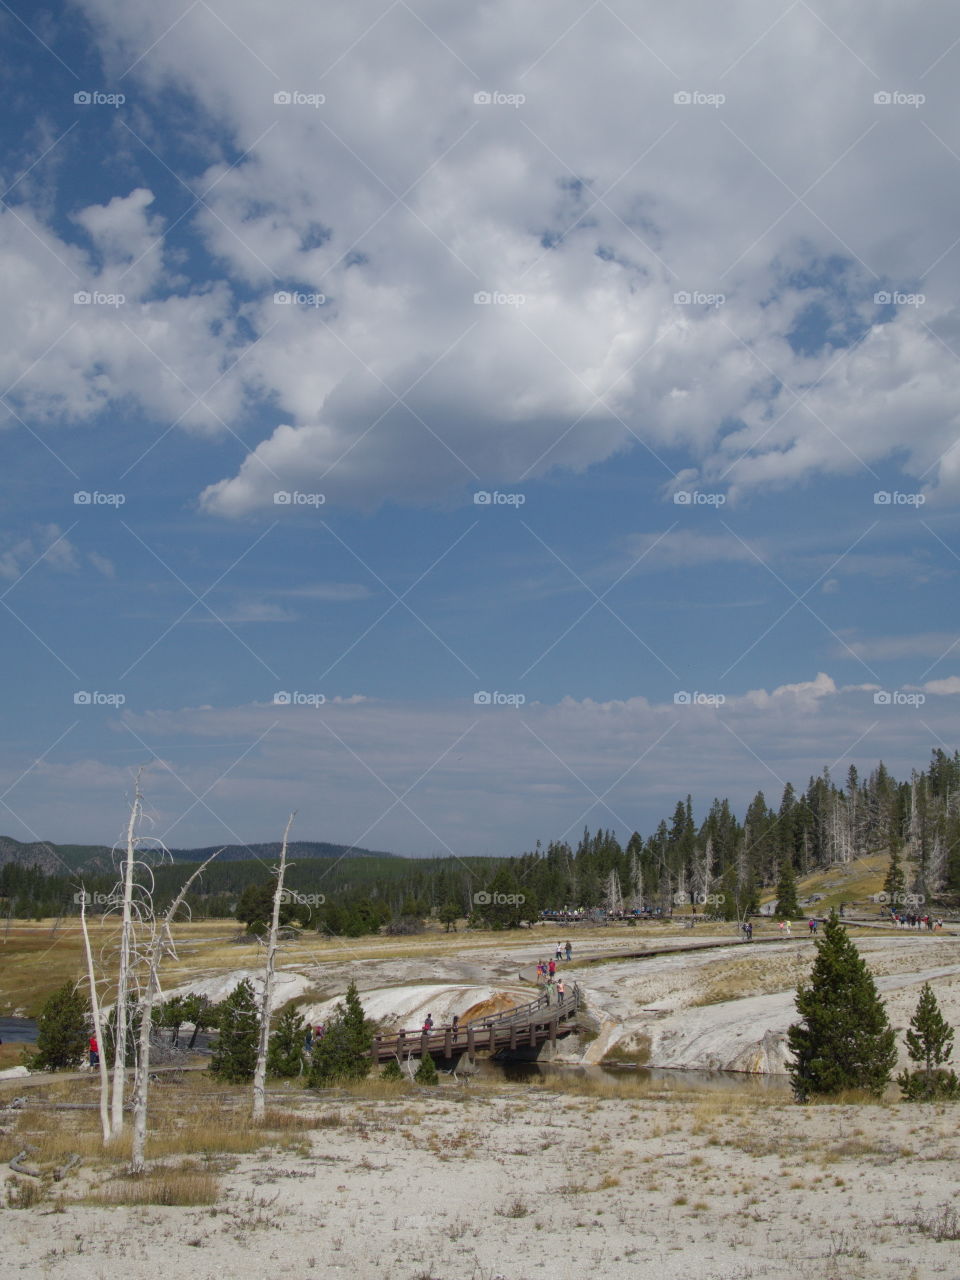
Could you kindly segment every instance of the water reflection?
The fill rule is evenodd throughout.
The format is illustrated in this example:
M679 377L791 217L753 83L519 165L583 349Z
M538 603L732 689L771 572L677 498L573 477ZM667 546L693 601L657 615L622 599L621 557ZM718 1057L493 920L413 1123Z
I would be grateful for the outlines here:
M620 1066L571 1066L535 1061L498 1061L480 1058L477 1063L479 1077L531 1083L538 1079L558 1074L586 1080L609 1081L627 1078L639 1080L655 1090L674 1091L714 1089L741 1090L747 1094L756 1093L765 1097L781 1093L788 1099L791 1095L789 1079L786 1075L756 1074L737 1072L689 1070Z

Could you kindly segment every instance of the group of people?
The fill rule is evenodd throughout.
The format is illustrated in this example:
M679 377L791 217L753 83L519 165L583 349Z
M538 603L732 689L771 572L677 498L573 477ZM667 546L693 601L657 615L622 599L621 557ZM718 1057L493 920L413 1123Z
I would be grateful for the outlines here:
M928 915L919 916L913 913L898 913L892 910L891 915L893 923L900 928L910 928L921 929L925 928L929 931L941 930L943 926L942 918L934 918Z
M312 1054L314 1045L322 1039L325 1033L325 1024L319 1024L314 1027L307 1026L304 1039L304 1051L308 1057Z
M566 988L562 978L558 976L557 967L558 963L563 960L569 963L572 957L573 948L569 940L565 943L558 941L555 948L555 955L548 960L540 960L537 965L537 983L544 987L548 1004L561 1003L566 995Z

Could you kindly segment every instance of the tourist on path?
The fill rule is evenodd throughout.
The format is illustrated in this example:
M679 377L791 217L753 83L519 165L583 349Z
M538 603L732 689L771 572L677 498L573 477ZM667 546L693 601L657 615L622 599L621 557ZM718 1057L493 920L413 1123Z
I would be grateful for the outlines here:
M548 964L548 975L551 980L554 977L556 972L556 964L552 957Z
M565 944L566 959L569 964L572 956L572 946L569 940Z
M99 1049L98 1042L95 1035L91 1035L89 1039L89 1064L90 1068L99 1067Z

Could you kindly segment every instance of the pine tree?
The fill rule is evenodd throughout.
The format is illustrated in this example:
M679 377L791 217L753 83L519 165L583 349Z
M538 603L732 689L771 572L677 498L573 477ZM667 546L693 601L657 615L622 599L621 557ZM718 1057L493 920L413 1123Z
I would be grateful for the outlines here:
M288 1078L296 1077L301 1073L304 1063L305 1039L307 1027L305 1022L295 1006L290 1004L280 1015L275 1028L270 1037L266 1065L268 1074L275 1077Z
M338 1004L334 1015L327 1024L324 1035L314 1046L309 1081L311 1087L324 1086L337 1081L361 1080L367 1076L371 1066L370 1053L375 1025L365 1018L355 983L350 982L344 1002Z
M883 890L887 897L887 902L893 904L902 903L905 890L905 878L898 851L895 847L891 854L890 863L884 883Z
M77 985L68 981L45 1001L38 1019L37 1049L28 1062L32 1070L55 1070L76 1067L82 1063L87 1052L90 1029L87 1000Z
M399 1061L395 1058L391 1058L386 1064L380 1074L380 1079L387 1081L403 1081L405 1077Z
M785 854L781 861L776 891L777 895L776 918L784 920L793 920L799 918L801 913L797 897L797 883L791 857Z
M420 1063L414 1075L415 1082L422 1085L431 1086L436 1086L438 1083L438 1075L435 1063L429 1052L426 1052L421 1059Z
M244 978L221 1005L218 1022L219 1035L213 1049L210 1067L212 1073L230 1082L241 1083L252 1081L255 1069L259 1029L258 1003L251 982Z
M938 1003L929 983L925 983L921 991L917 1007L905 1037L911 1060L922 1065L916 1070L902 1072L897 1078L903 1097L908 1100L931 1101L941 1098L960 1098L960 1082L955 1072L945 1066L952 1054L954 1032L941 1014Z
M802 1020L789 1028L786 1039L795 1059L789 1070L796 1101L805 1102L812 1095L833 1095L845 1089L864 1089L879 1097L887 1084L896 1059L895 1033L891 1027L871 974L833 911L817 944L817 953L809 985L798 985L795 1005Z

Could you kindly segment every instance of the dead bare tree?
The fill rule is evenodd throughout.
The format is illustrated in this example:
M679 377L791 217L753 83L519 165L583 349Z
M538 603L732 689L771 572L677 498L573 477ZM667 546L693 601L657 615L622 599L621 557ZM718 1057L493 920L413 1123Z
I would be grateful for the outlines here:
M252 1117L255 1123L262 1121L265 1110L265 1087L266 1067L273 999L274 971L280 910L283 899L288 836L296 811L290 814L284 833L274 896L271 926L267 947L261 1008L259 1042L253 1084Z
M140 783L142 769L138 769L135 780L135 793L129 817L122 898L122 915L117 993L115 1008L115 1034L111 1120L112 1133L118 1134L122 1131L125 1079L125 1063L127 1044L127 1018L133 926L133 904L136 831L142 812L142 797Z
M160 921L152 915L150 939L145 952L146 979L140 1003L140 1022L137 1059L138 1068L133 1094L133 1132L130 1174L141 1174L145 1168L145 1151L153 1004L159 988L159 965L164 950L175 957L175 949L170 927L174 917L182 905L191 886L211 862L222 852L222 847L204 861L188 878Z
M100 1116L103 1140L105 1144L111 1139L111 1125L109 1105L110 1084L102 1033L102 1020L92 953L86 919L86 907L87 895L81 881L80 901L81 909L81 925L85 949L90 995L91 1010L95 1040L98 1048L98 1065L100 1080Z

